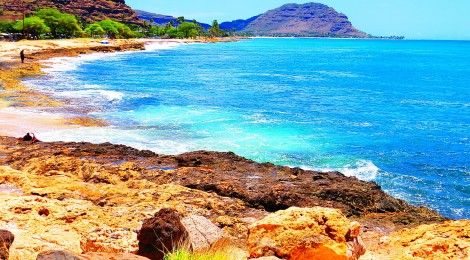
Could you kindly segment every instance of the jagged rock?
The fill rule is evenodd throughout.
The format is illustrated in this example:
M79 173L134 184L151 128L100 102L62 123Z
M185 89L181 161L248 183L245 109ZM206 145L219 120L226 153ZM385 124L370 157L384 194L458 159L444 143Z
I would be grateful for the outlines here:
M8 260L9 258L9 250L11 245L14 241L15 237L14 236L10 231L4 230L0 230L0 260Z
M378 243L370 247L370 249L362 259L366 260L381 259L470 259L470 220L461 220L459 221L450 221L443 223L427 225L423 225L413 228L400 230L378 239Z
M182 219L181 221L189 235L189 240L192 250L197 251L209 249L212 245L219 241L223 238L223 231L209 220L202 216L192 215Z
M319 207L313 208L297 208L293 207L283 211L276 212L257 222L252 225L249 230L248 241L248 249L251 257L275 256L295 260L308 259L312 260L317 259L357 259L366 252L359 238L360 227L358 223L349 221L339 210Z
M178 212L174 209L164 208L155 214L153 218L148 219L144 221L142 227L137 236L139 243L138 255L147 257L153 260L162 260L165 254L174 250L180 247L184 247L187 242L188 244L188 234L184 226L181 222L181 218Z
M386 194L376 184L364 182L334 172L322 173L253 162L231 153L221 153L200 151L176 156L163 156L147 151L142 151L121 145L80 143L45 143L28 144L18 143L14 138L0 137L0 181L9 190L13 187L22 193L0 192L0 228L12 231L15 235L15 242L10 249L10 259L34 260L40 251L66 249L78 255L83 252L136 252L138 248L137 232L142 225L142 220L153 216L156 208L174 208L184 216L195 215L205 216L222 228L224 232L239 243L245 242L249 225L266 216L269 212L294 206L309 207L316 205L341 209L346 214L374 229L385 229L389 232L404 226L443 220L437 213L428 209L415 207ZM202 165L178 167L178 163L199 161Z
M104 184L116 185L128 177L121 170L131 168L135 174L129 180L126 187L144 179L157 184L175 184L215 194L228 200L235 199L243 201L243 209L248 208L271 212L286 209L292 206L303 207L311 207L318 206L341 209L348 217L353 216L362 222L364 218L371 218L404 226L442 221L444 218L434 211L425 208L413 206L401 200L392 197L384 192L377 184L361 181L353 177L347 177L337 172L323 173L273 165L268 163L262 164L243 158L232 153L223 153L200 151L174 156L163 156L147 151L142 151L121 145L80 143L38 143L32 146L17 143L14 138L0 137L0 143L4 148L5 157L0 157L0 164L7 165L19 170L27 172L36 178L40 176L60 176L61 178L44 178L49 182L68 177L75 181L87 181L83 192L76 186L73 191L51 193L52 185L45 184L38 188L28 190L28 180L17 180L25 185L14 184L25 193L32 192L45 196L81 198L78 193L87 193L94 196L90 200L99 205L117 205L130 196L119 195L119 201L106 199L113 196L100 194L101 188L95 189L89 187ZM255 217L245 210L245 216L239 213L241 207L233 208L234 203L222 202L218 211L228 211L241 217ZM232 234L245 234L234 225L223 227ZM195 161L198 166L177 167L180 165L194 165ZM126 161L134 163L131 167L125 166ZM169 167L171 171L161 171ZM223 204L230 206L225 210Z
M66 251L52 250L51 251L47 251L39 253L36 259L37 260L83 260L71 252Z
M142 220L152 217L155 212L155 206L175 208L184 215L198 215L209 217L214 220L223 215L233 220L235 224L223 229L230 237L239 236L246 237L247 224L239 220L247 215L258 219L264 216L264 212L248 208L242 201L170 184L159 185L146 180L133 179L122 182L118 177L116 184L94 183L84 182L81 175L83 171L73 157L61 158L48 155L51 160L45 159L30 158L24 168L19 171L6 166L0 166L0 182L17 187L23 191L24 195L18 194L0 193L0 229L9 229L17 236L10 252L11 259L34 260L39 252L48 250L67 249L78 255L82 252L136 252L138 248L137 232L142 225ZM83 161L82 165L96 170L94 176L120 176L120 164L113 170L109 168L96 168L88 161ZM48 208L50 214L47 217L38 213Z

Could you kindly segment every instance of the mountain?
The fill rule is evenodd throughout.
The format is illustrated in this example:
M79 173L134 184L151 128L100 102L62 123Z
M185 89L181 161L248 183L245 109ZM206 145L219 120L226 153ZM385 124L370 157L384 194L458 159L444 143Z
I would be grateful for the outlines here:
M235 32L242 31L252 22L256 20L260 15L256 16L255 16L246 20L241 20L243 19L236 20L229 22L224 22L220 24L220 28L223 30L231 32Z
M36 9L46 7L54 7L64 12L70 13L75 15L85 22L91 22L101 20L108 18L127 23L141 24L142 22L132 8L125 4L125 0L0 0L0 20L12 20L21 19L24 11L27 14L33 13Z
M169 23L173 23L174 25L178 25L178 23L177 18L172 16L153 13L141 10L135 10L139 18L154 24L161 25L159 26L165 25ZM198 24L207 30L211 27L211 25L203 23L198 23ZM184 20L190 22L193 20L188 20Z
M221 23L221 28L228 31L241 32L259 36L298 36L321 37L363 38L369 37L369 35L353 27L347 16L326 5L317 3L309 3L305 4L287 4L246 20L238 20L230 22Z

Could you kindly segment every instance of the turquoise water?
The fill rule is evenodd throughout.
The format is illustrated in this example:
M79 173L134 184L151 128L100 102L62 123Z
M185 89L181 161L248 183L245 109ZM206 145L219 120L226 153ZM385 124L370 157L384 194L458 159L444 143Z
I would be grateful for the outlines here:
M395 41L296 39L256 39L233 43L181 45L170 49L60 60L52 67L48 76L27 81L42 90L67 100L71 107L81 107L80 111L110 121L111 127L67 130L42 134L43 139L122 143L163 153L173 154L202 149L234 152L258 161L316 169L339 170L348 175L377 182L389 193L415 204L429 206L451 218L470 218L470 42L448 41Z

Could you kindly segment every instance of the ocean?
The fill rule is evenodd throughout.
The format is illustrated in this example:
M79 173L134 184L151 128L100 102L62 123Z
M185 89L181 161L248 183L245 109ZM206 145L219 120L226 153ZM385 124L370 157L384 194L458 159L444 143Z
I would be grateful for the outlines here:
M39 138L46 140L105 142L124 144L165 154L176 154L197 150L231 151L253 160L325 171L336 170L363 180L376 182L388 193L416 205L428 206L451 218L470 218L470 41L413 41L317 39L251 39L229 43L205 44L177 44L163 48L151 48L147 51L88 55L76 58L54 58L46 76L25 80L29 86L66 101L67 105L56 112L87 115L107 120L110 126L62 130L42 133Z

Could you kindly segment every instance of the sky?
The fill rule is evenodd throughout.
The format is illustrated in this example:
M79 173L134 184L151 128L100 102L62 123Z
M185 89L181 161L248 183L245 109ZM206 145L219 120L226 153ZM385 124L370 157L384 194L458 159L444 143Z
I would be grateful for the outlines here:
M378 36L388 36L395 35L404 36L409 39L447 39L470 40L470 0L316 0L315 2L326 4L347 15L355 27L370 34ZM259 14L287 3L303 3L312 2L312 0L126 0L128 4L134 8L157 13L176 16L184 16L189 19L195 19L199 21L209 23L216 18L219 22L240 19L245 19Z

